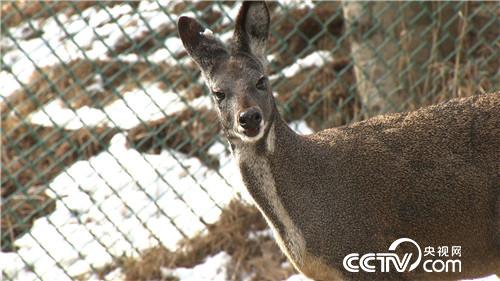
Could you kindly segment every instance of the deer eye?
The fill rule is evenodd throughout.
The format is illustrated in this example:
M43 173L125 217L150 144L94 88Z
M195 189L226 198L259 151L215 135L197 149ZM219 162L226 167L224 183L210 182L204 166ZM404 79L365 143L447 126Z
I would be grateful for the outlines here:
M221 102L223 99L224 101L225 95L223 92L219 91L213 91L213 93L215 96L218 102Z
M261 77L258 81L256 85L256 88L259 90L266 90L267 88L267 86L268 80L266 76L262 76L264 77Z

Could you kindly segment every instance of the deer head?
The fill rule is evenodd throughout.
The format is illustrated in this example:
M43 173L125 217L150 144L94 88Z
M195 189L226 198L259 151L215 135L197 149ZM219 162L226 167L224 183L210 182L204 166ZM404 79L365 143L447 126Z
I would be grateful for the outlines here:
M180 17L178 23L178 30L182 41L188 53L200 68L206 83L209 88L223 128L229 140L233 145L241 142L254 143L261 139L266 133L274 119L274 115L277 114L273 96L266 73L266 59L265 54L270 22L269 12L265 2L244 2L237 16L235 30L232 38L227 46L218 39L194 19L187 17Z

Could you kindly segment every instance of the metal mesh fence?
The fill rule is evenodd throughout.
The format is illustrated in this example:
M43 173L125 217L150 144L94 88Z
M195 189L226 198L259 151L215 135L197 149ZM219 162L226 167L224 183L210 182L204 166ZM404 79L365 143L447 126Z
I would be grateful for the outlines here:
M16 1L1 3L1 158L2 212L1 216L2 276L4 280L125 279L102 269L114 263L113 268L124 268L123 257L137 258L147 249L160 245L176 252L179 239L191 237L214 223L232 198L247 199L225 141L219 134L219 127L198 69L185 53L176 31L176 20L181 15L190 15L212 29L224 41L231 37L239 3L229 2L123 1L47 2ZM410 110L452 98L496 91L499 84L499 2L313 2L268 2L273 17L268 52L270 80L282 114L292 127L302 133L352 123L381 113Z

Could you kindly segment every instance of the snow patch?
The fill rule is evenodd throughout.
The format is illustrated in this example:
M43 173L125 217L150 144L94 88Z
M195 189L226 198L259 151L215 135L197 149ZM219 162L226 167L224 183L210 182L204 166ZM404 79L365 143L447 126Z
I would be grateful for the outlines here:
M213 256L207 258L204 263L198 265L192 268L177 268L175 269L161 268L162 277L166 279L169 277L177 277L181 281L188 281L211 280L228 280L226 265L231 261L231 256L224 252L221 252Z
M291 276L285 281L313 281L313 280L308 278L303 275L299 274L296 274Z
M51 215L38 219L29 233L16 240L15 245L19 247L18 255L10 253L0 253L0 261L5 261L2 268L13 280L38 280L37 275L46 280L69 280L78 275L91 271L92 267L102 266L112 261L112 256L130 255L137 256L140 251L160 243L173 250L182 237L181 230L185 235L192 236L205 228L198 218L203 218L207 223L215 222L220 214L219 206L225 206L234 196L234 192L243 189L237 166L229 159L229 155L221 154L219 159L224 165L218 173L207 169L196 159L171 151L166 151L159 155L143 155L132 149L127 149L125 136L120 134L112 139L109 151L103 152L87 161L80 161L74 164L50 183L48 194L57 199L56 210ZM25 263L32 265L32 270L26 267ZM66 273L58 267L65 268Z
M200 32L200 36L201 35L208 37L213 37L213 33L210 29L206 28L203 32Z
M300 121L295 121L290 123L289 126L297 133L302 135L306 135L314 133L314 132L307 124L304 120L298 120Z
M188 103L181 98L182 94L177 94L173 92L166 92L161 88L159 83L145 84L143 88L137 88L133 90L125 92L121 98L106 106L103 110L84 106L76 110L65 107L60 99L55 100L49 103L41 109L31 114L28 118L32 123L45 126L57 126L69 129L79 129L83 127L92 127L105 125L125 129L130 129L145 122L156 120L168 115L187 109L188 105L193 108L197 109L205 107L210 109L212 106L209 96L202 96ZM102 88L102 84L97 82L87 87L87 90L98 90Z
M7 278L14 280L69 280L112 262L112 258L124 254L135 257L143 250L161 244L172 250L183 236L192 236L205 228L199 217L208 223L216 222L221 208L237 195L247 201L252 201L241 180L239 170L231 155L226 154L226 145L216 142L207 152L218 157L221 167L218 171L208 169L197 159L172 150L163 151L160 155L146 155L127 147L125 134L116 134L107 150L87 160L75 162L48 184L46 193L57 200L55 211L48 216L37 219L29 232L16 240L15 245L20 248L17 253L0 253L0 263ZM0 95L5 97L21 87L21 83L28 83L33 72L38 68L64 63L77 59L109 60L107 53L124 35L133 38L150 30L155 30L166 24L175 25L178 16L165 13L163 7L170 5L169 1L160 0L156 2L141 1L136 12L128 3L100 9L92 7L69 17L63 14L42 21L33 20L28 24L8 29L11 35L1 37L0 43L5 51L2 62L13 71L0 70ZM29 120L36 124L74 129L104 125L128 129L146 121L152 121L188 108L212 107L210 98L203 96L187 103L181 98L182 93L165 92L157 82L124 93L122 98L101 109L85 106L76 110L66 107L61 100L54 100L29 116ZM183 280L226 280L225 266L230 258L226 253L219 253L192 269L163 269ZM183 50L182 43L175 35L165 40L164 46L147 57L150 62L184 63L173 59L172 55ZM224 5L214 5L224 15L222 24L230 23L238 14L239 4L231 8ZM309 65L319 65L325 58L308 57L293 67L303 68ZM96 75L94 83L85 86L87 91L103 91L103 82ZM122 54L117 59L134 62L146 59L135 54ZM105 280L123 280L123 272L118 269L106 275ZM26 29L40 30L41 36L27 40ZM309 132L306 124L299 122L295 129L303 134ZM226 41L232 36L232 32L226 32L220 37ZM250 235L269 235L265 231ZM291 68L284 75L298 71ZM191 12L184 15L196 16Z
M121 38L134 38L146 32L157 30L160 26L169 25L174 29L177 19L177 15L165 13L164 8L170 4L164 1L154 2L141 2L136 12L129 4L117 5L100 9L93 7L87 8L81 14L75 14L68 18L65 14L58 14L44 20L32 20L28 23L8 29L9 34L0 38L0 44L6 47L3 56L3 63L9 67L21 83L28 83L33 72L38 68L66 63L78 59L109 59L107 52L116 45ZM19 83L8 78L8 72L4 70L0 72L3 84L0 91L0 95L5 96L20 88ZM182 51L182 45L177 36L173 35L166 40L165 48L172 53ZM26 30L40 31L41 36L29 39L25 37ZM18 43L18 48L14 42Z
M314 66L319 67L323 66L324 64L333 60L332 54L328 51L316 51L303 58L299 59L292 65L285 68L279 73L271 76L269 80L274 80L282 76L285 77L292 77L303 69Z

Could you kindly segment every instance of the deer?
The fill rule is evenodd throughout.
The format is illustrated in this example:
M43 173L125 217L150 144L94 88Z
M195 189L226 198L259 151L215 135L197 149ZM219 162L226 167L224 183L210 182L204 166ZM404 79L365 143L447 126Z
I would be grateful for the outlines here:
M270 14L266 2L243 2L235 21L234 33L229 42L224 43L195 19L184 16L178 18L178 33L188 54L199 68L212 97L213 104L246 188L272 230L274 238L290 262L300 272L313 280L455 280L463 278L474 278L500 273L500 92L461 98L407 112L376 116L350 125L327 129L308 135L299 135L292 130L280 115L267 74L266 50L270 26ZM441 263L425 266L418 262L426 260L432 262L440 257L422 255L423 247L460 246L461 269L440 273ZM412 267L398 270L383 268L385 256L400 255L407 251L412 254L409 259Z

